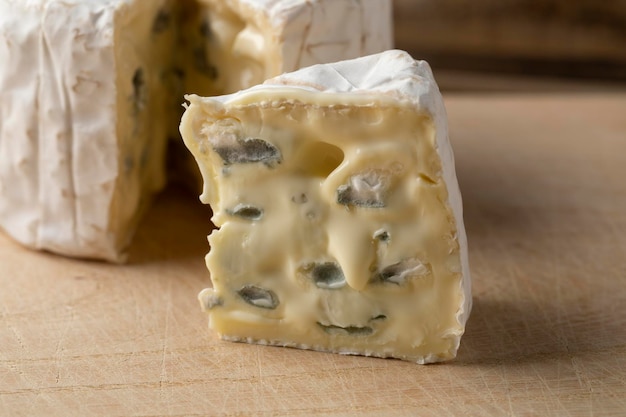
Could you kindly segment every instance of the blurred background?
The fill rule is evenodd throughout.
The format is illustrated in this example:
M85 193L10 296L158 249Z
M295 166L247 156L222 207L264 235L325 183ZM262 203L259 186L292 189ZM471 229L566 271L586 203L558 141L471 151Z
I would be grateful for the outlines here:
M597 89L606 90L626 88L626 0L394 0L396 47L407 50L416 58L428 60L435 71L440 88L445 91L488 90L542 90Z

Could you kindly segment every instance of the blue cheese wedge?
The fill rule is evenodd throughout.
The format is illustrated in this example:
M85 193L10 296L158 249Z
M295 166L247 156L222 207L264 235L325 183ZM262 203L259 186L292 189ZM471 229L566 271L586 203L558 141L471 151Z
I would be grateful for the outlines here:
M352 354L397 358L425 364L454 358L471 308L470 278L461 203L443 102L427 62L416 61L403 51L392 51L328 65L317 65L270 79L263 84L234 94L210 98L191 95L180 127L183 139L198 163L205 182L201 200L212 207L215 229L209 237L210 251L206 259L213 286L199 293L201 307L208 312L210 327L224 339Z
M134 0L0 0L0 227L25 246L77 257L122 261L140 216L154 194L165 185L165 151L169 136L177 135L184 92L223 94L246 88L272 76L317 62L328 62L383 50L391 46L391 0Z

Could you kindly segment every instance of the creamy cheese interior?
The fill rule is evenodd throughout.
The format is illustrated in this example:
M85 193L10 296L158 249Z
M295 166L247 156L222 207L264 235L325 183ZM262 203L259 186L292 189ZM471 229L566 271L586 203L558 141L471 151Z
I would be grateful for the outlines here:
M269 48L267 37L272 37L273 31L271 27L267 27L262 30L259 26L259 19L252 16L246 19L232 8L240 4L236 2L214 2L206 5L204 12L205 16L203 21L202 32L208 41L204 43L206 55L210 57L215 72L214 93L224 94L238 91L260 83L270 76L275 74L266 68L265 59L271 59L277 61L276 51Z
M210 316L210 326L225 338L429 362L453 358L463 329L456 317L463 300L459 245L435 143L435 127L430 116L405 107L361 94L348 95L322 94L295 89L269 88L250 92L223 106L194 97L182 123L183 137L201 168L205 183L202 201L211 205L217 229L208 237L212 249L206 258L214 288L202 291L200 301Z
M180 59L186 63L181 69L184 73L184 92L208 96L232 93L261 83L266 79L279 73L281 66L280 45L278 45L277 31L268 20L264 13L255 12L239 1L228 2L209 0L187 1L181 11L180 35L182 40L181 45Z

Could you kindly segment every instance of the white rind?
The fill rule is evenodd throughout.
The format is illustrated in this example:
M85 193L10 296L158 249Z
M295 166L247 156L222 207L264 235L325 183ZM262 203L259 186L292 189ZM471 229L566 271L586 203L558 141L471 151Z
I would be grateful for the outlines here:
M242 6L264 14L281 39L282 59L282 71L291 72L301 68L320 63L324 63L353 58L378 52L391 48L393 44L392 3L387 0L320 0L316 1L296 0L239 0Z
M440 362L445 360L436 355L432 354L421 356L412 356L398 355L394 353L384 354L369 350L359 351L348 349L329 349L323 346L302 344L293 342L288 342L281 340L273 340L246 338L219 334L220 338L225 341L254 344L269 346L284 347L311 350L328 353L332 353L344 355L350 355L372 357L386 359L398 359L416 363L422 365Z
M115 9L126 2L2 1L0 3L0 188L0 224L8 233L27 246L59 252L78 257L99 257L118 261L118 253L108 227L109 213L117 171L115 114L105 110L115 107L115 67L112 46Z

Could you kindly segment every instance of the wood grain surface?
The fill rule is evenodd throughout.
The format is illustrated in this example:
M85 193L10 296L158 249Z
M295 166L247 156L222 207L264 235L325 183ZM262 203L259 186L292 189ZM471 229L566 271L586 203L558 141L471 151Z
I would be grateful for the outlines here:
M171 188L160 197L142 224L132 248L130 264L124 266L78 261L25 250L0 233L0 416L100 415L113 416L295 416L299 415L430 416L619 416L626 411L626 94L578 93L568 94L446 95L446 100L464 203L474 285L474 308L457 360L446 364L423 366L405 362L222 342L209 333L195 295L210 282L203 263L210 213L194 199Z

